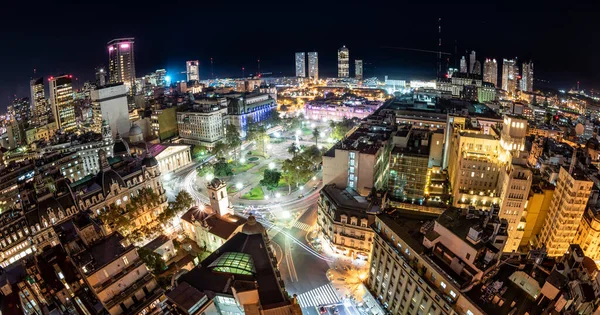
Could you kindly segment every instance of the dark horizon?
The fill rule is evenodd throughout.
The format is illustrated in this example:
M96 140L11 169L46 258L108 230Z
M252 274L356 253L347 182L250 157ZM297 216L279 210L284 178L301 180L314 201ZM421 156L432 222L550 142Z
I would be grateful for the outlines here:
M474 4L448 4L422 8L411 4L367 7L349 5L343 9L324 4L295 8L291 4L263 5L264 12L252 6L244 12L245 6L228 8L208 7L191 7L190 3L165 3L161 7L139 4L109 4L86 3L72 4L42 2L34 10L12 3L1 25L5 45L2 54L4 76L0 79L0 110L4 111L12 98L29 96L29 80L33 75L46 77L63 73L73 74L77 87L94 78L94 67L107 64L106 43L114 38L135 37L136 76L140 77L161 68L166 68L174 80L182 79L186 60L200 60L200 79L210 77L210 57L215 59L214 73L219 77L242 77L242 65L248 74L257 71L257 59L261 59L261 72L271 72L275 75L294 75L294 52L318 51L321 77L336 76L336 54L339 47L346 45L350 51L351 76L355 59L363 59L365 77L380 77L434 79L437 67L437 54L384 48L390 46L437 51L437 19L442 18L442 51L454 53L456 43L459 58L474 49L480 62L485 58L531 60L535 63L535 78L550 81L549 86L568 89L580 82L583 89L595 89L600 83L600 67L595 58L598 45L592 38L600 24L594 17L595 8L548 8L531 4L515 7ZM126 14L117 16L111 9L117 8Z

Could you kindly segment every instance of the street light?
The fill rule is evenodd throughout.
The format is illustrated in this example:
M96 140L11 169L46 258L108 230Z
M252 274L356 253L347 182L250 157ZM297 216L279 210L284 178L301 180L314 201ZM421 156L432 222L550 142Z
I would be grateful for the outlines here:
M243 184L240 182L238 182L235 187L239 190L243 188Z
M245 163L246 161L244 157L240 158L240 163Z
M265 195L264 198L265 200L269 200L269 196L267 195Z
M304 188L304 186L301 186L300 185L299 190L303 190Z
M209 173L209 174L206 175L206 180L208 181L212 181L210 180L214 179L214 175Z
M281 193L276 193L275 197L278 198L282 197L281 196Z
M313 181L317 179L316 176L313 176L312 179Z
M272 145L270 144L268 144L267 147L267 149L270 149L268 150L272 149Z
M274 162L270 162L268 165L269 169L271 169L271 170L275 168L275 163Z
M297 129L295 132L296 135L300 135L301 131L302 130Z

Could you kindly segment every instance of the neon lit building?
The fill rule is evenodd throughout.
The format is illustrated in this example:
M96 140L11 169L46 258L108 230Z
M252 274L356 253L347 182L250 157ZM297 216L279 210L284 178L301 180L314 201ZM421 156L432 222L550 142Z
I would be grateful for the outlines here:
M135 70L134 47L134 38L118 38L120 39L115 39L108 42L109 64L109 83L116 83L123 82L128 88L131 93L135 92Z

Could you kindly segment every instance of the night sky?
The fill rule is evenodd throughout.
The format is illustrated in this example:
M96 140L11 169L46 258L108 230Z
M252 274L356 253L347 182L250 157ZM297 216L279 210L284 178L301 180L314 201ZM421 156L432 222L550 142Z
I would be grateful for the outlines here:
M438 5L428 1L426 6L378 4L370 1L339 5L300 1L284 3L220 1L216 3L167 1L130 3L107 1L88 1L81 3L43 1L38 4L22 1L3 3L0 33L3 41L0 62L0 111L4 110L13 97L29 96L28 82L35 68L39 77L68 73L78 78L77 85L94 78L94 66L107 64L108 56L105 44L111 39L121 37L135 37L136 73L138 77L160 68L166 68L174 80L182 79L186 60L199 59L201 79L210 77L210 56L215 60L214 72L217 77L241 76L243 65L247 74L257 71L257 59L261 59L261 71L281 75L294 75L294 51L318 51L321 76L334 76L336 72L336 50L344 44L349 48L352 67L354 59L364 59L365 76L433 79L436 72L436 54L390 49L383 46L437 50L437 18L442 17L443 51L454 53L456 44L459 57L474 49L480 61L487 56L498 59L517 57L521 60L534 60L536 79L550 80L549 87L568 89L580 81L582 88L600 88L599 38L600 24L599 7L551 7L550 2L524 6L517 4L485 5L480 2Z

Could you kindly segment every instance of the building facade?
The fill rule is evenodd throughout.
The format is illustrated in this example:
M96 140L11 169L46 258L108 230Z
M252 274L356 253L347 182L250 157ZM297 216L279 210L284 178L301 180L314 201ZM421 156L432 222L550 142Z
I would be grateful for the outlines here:
M534 65L533 62L524 62L522 65L522 74L520 90L528 92L533 92L534 69Z
M295 55L295 71L296 77L302 77L302 78L306 77L306 59L305 52L296 52Z
M337 58L338 62L338 78L348 78L349 76L349 49L344 46L338 50Z
M318 53L316 52L308 52L308 76L312 79L316 81L319 79L318 55Z
M192 81L199 81L199 64L198 60L193 60L191 61L187 61L186 64L186 68L187 82Z
M65 131L71 131L76 128L76 124L74 104L74 98L72 84L72 75L64 75L57 77L50 77L49 82L50 102L53 115L58 129Z
M517 252L524 234L526 223L526 218L525 207L527 203L533 175L531 170L523 163L519 165L515 158L512 163L500 169L500 182L502 183L501 194L501 207L500 218L506 219L508 223L508 238L507 243L503 250L506 252Z
M184 143L198 145L202 145L211 148L218 142L223 140L225 133L225 125L227 110L226 108L222 108L218 107L208 108L204 110L183 112L177 112L177 124L180 136Z
M362 80L363 78L363 61L361 60L355 60L355 78L358 80Z
M126 86L120 83L100 87L91 91L90 97L91 96L94 126L93 129L95 132L100 133L102 128L102 122L105 121L109 124L111 131L111 137L115 138L117 133L124 133L130 128L129 113L127 99L128 92Z
M597 209L588 208L585 212L580 223L573 243L580 245L585 255L590 258L597 261L600 260L600 216Z
M484 62L483 81L486 82L493 83L495 87L498 87L498 64L495 59L491 59L487 58Z
M548 214L537 239L538 246L545 245L549 256L554 257L562 256L567 250L574 239L586 207L587 202L591 193L593 182L588 179L581 170L575 169L570 172L561 166L559 173L557 182L555 192L552 198Z
M121 38L115 39L107 43L109 58L109 83L124 83L130 93L135 91L136 76L135 69L134 46L134 38Z
M32 123L35 126L43 126L47 124L48 120L48 108L46 98L45 100L44 82L42 77L35 79L30 80L30 91L31 113L33 118Z
M517 83L519 74L517 62L515 59L503 59L502 70L502 89L510 94L515 94L517 87Z

